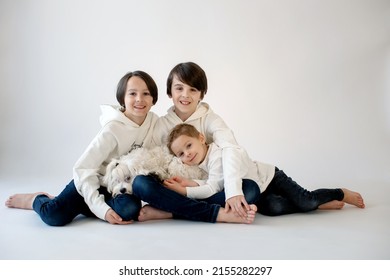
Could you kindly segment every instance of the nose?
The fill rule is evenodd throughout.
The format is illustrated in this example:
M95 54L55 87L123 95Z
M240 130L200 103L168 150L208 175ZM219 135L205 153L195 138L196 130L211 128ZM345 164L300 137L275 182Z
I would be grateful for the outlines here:
M182 91L182 96L184 97L188 97L189 96L189 92L188 91L190 90L184 89Z
M191 156L191 151L187 151L189 150L185 151L185 157L187 158Z
M143 98L144 97L140 94L139 93L136 97L136 101L138 101L138 102L142 100Z
M121 188L120 191L120 193L124 194L125 192L126 194L126 188Z

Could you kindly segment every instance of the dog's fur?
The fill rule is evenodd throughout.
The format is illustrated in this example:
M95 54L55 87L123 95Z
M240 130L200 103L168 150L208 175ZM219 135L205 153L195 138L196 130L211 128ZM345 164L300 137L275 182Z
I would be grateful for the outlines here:
M197 166L189 166L182 163L181 160L169 153L168 149L164 147L156 147L151 149L143 148L137 148L117 159L114 159L107 165L106 172L102 179L103 185L107 187L108 192L115 196L122 193L132 193L132 185L134 178L138 175L153 175L161 181L174 176L179 176L191 179L206 179L207 173Z

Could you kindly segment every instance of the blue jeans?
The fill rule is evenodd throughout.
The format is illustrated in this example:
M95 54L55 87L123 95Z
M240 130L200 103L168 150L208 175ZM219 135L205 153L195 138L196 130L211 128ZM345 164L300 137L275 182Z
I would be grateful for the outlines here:
M197 200L189 198L167 188L151 176L138 175L133 182L133 194L153 207L172 213L174 219L183 219L215 223L221 206L225 205L225 196L224 192L217 193L209 198L202 200ZM249 199L255 202L259 199L260 193L258 185L254 182L248 179L245 184L245 189L247 190Z
M261 195L259 200L256 204L259 213L269 216L274 216L311 211L317 209L319 205L335 200L342 200L344 197L344 192L340 189L319 189L312 191L308 191L300 186L283 172L283 171L276 168L274 177L265 191Z
M77 215L81 214L90 217L96 217L90 210L83 197L77 192L73 179L58 196L53 199L51 199L45 195L38 195L33 202L33 209L41 218L45 223L51 226L63 226L71 222ZM107 191L105 187L99 187L99 193L104 195L106 203L124 220L128 221L131 220L137 220L139 212L141 208L141 201L133 195L125 194L119 194L114 198Z

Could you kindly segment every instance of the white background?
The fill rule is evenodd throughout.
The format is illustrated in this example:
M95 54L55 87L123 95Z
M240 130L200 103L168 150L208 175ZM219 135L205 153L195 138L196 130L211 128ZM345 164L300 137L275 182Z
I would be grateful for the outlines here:
M201 1L161 0L136 1L126 0L102 1L0 0L0 180L18 182L42 181L42 188L51 180L59 192L71 178L73 165L99 129L100 103L116 104L115 94L117 82L128 71L140 69L152 75L159 86L159 100L152 110L162 116L172 103L166 94L165 84L168 73L178 62L192 61L198 63L208 74L209 90L205 99L234 131L239 143L247 149L253 159L274 164L308 188L345 186L370 188L372 184L389 184L390 177L390 1L372 0L307 0L281 1L247 0L242 1L224 0Z

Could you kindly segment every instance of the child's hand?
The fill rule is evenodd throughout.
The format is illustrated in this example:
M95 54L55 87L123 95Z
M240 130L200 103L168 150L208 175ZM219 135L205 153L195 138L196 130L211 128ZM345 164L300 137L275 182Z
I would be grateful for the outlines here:
M179 182L174 179L176 177L172 177L174 178L171 178L164 180L163 185L169 189L170 189L184 196L188 195L187 194L186 189L186 187L183 187Z
M106 212L105 219L105 220L111 224L119 224L121 225L130 224L134 221L123 221L121 217L112 209L111 208Z
M167 180L172 180L178 183L182 187L195 187L199 185L195 182L195 181L181 177L182 176L175 176Z
M235 215L244 218L246 217L247 213L250 209L249 205L248 204L243 195L240 195L229 198L228 200L226 200L225 208L225 212L229 212L231 209Z

